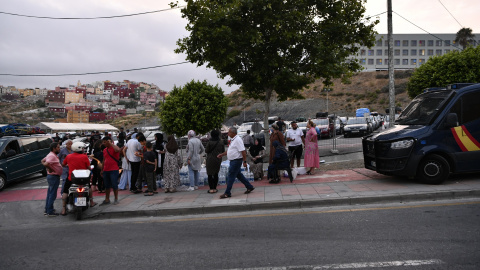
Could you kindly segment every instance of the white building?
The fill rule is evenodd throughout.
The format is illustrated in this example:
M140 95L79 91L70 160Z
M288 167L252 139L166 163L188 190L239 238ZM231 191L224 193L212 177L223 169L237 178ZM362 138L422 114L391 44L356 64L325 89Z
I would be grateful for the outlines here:
M456 34L393 34L393 57L395 69L412 69L418 67L427 61L431 57L438 55L443 55L453 51L462 50L462 46L455 43ZM376 37L376 44L371 48L365 47L361 48L357 57L360 61L361 65L365 67L366 71L383 70L388 70L388 34L378 34ZM473 46L480 44L480 34L475 34L476 44Z

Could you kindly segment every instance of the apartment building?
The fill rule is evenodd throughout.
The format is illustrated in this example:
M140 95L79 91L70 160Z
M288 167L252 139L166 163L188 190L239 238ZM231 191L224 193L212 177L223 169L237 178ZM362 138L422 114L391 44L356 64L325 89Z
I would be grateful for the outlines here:
M426 62L430 57L443 55L453 51L462 50L462 46L455 43L456 33L451 34L393 34L393 60L395 69L413 69L420 66ZM364 47L360 49L359 54L357 58L366 71L383 70L388 70L388 34L377 34L375 46L371 48ZM476 39L476 45L480 44L480 34L474 34Z

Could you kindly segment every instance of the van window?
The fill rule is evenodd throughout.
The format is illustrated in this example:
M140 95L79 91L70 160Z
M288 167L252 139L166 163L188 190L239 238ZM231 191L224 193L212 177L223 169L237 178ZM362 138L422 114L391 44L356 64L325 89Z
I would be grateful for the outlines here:
M51 139L47 137L40 137L39 139L38 137L39 148L42 149L49 148L51 143L53 142L52 139Z
M9 142L2 153L1 156L4 157L10 152L15 152L15 154L19 154L20 153L20 149L17 140L16 140Z
M38 145L37 138L23 138L21 139L24 149L24 151L27 152L34 151L39 149Z
M449 113L456 113L459 121L459 125L463 125L472 121L480 119L480 110L478 109L480 97L480 91L476 91L478 92L470 93L466 94L455 103L451 109Z
M427 93L419 96L414 99L402 113L397 120L396 123L402 125L426 125L430 123L430 122L445 102L447 99L450 93L449 91L440 91L435 93Z

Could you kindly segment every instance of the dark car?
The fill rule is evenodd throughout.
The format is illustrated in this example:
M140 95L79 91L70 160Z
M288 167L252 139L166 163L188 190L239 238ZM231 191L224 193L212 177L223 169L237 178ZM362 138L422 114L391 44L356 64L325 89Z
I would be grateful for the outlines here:
M348 119L346 124L344 127L344 137L357 136L355 135L363 136L368 135L373 132L372 131L372 127L369 122L370 119L367 117L353 117Z

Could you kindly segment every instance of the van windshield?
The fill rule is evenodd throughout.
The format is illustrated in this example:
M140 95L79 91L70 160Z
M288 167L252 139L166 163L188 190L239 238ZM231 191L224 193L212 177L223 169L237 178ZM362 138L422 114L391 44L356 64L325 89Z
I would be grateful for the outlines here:
M440 92L428 93L419 96L413 100L395 121L396 124L405 125L426 125L430 123L433 119L444 103L448 98L451 92L452 91L438 91Z

